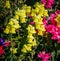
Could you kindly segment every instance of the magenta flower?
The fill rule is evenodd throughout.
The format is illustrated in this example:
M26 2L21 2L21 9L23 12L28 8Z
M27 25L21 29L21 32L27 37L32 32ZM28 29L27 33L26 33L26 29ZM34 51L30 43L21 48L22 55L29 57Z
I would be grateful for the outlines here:
M48 61L49 58L50 60L50 53L45 53L47 52L43 51L42 52L38 54L38 58L41 58L42 60L43 61Z
M45 17L44 19L43 17L43 20L42 20L45 27L48 23L48 22Z
M55 33L56 28L57 27L53 25L50 25L46 26L46 31L50 33Z
M52 13L49 18L48 20L55 20L53 19L57 16L53 13Z
M54 33L52 33L52 38L53 40L57 40L59 44L60 42L60 27L56 27L56 29Z
M54 0L41 0L41 1L45 6L47 8L52 8L53 3L54 5Z
M56 15L59 14L60 14L60 10L57 10L55 13Z
M54 20L56 16L53 12L48 19L49 22L52 22L49 24L55 25L56 27L57 23L55 20Z
M6 47L10 46L11 42L12 41L7 41L9 42L5 42L4 46Z

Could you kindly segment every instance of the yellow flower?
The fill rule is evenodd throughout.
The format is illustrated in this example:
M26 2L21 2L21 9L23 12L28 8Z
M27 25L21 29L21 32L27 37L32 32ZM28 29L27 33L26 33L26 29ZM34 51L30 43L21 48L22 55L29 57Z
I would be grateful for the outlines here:
M9 23L7 24L12 25L19 23L16 19L12 18L10 20L9 18Z
M8 26L7 25L4 31L4 33L9 34L10 31L10 27Z
M45 31L45 29L44 25L40 25L40 29L38 30Z
M5 6L6 8L10 8L10 1L8 1L10 0L6 1L6 5Z
M31 44L33 45L31 46L36 46L37 44L35 39L34 39Z
M26 9L27 14L30 14L31 10L31 7L29 6L27 6Z
M35 16L36 14L34 9L32 8L31 12L31 16Z
M10 50L13 54L17 53L17 48L10 48Z
M9 30L10 31L7 27L4 31L4 33L9 34Z
M15 29L16 30L15 28L11 28L10 31L10 33L15 34L16 33Z
M15 19L19 20L19 16L17 15L14 16Z
M37 6L35 9L36 14L37 13L39 13L39 9L40 10Z
M38 31L38 35L42 35L41 36L43 35L43 31L39 30Z
M15 24L10 27L12 27L16 29L20 28L20 25L19 24Z
M32 33L28 33L28 36L32 36L33 34Z
M27 38L28 42L33 42L31 41L35 38L33 36L29 36L28 34Z
M28 53L27 52L26 48L23 47L21 51L24 53Z
M26 46L27 51L31 51L32 49L32 45L31 44L27 44L27 48Z
M19 9L15 11L15 15L21 16L20 15L20 10Z
M26 21L25 17L20 17L20 22L22 23L26 23Z
M57 25L60 26L60 15L59 13L55 19L57 21Z
M28 43L29 43L33 46L34 46L38 45L36 44L36 40L31 38L29 40L28 38Z
M26 17L26 10L22 9L19 9L15 11L15 15L21 16L22 17Z
M24 9L25 10L27 6L25 3L22 7L22 9Z
M40 24L35 23L35 25L36 29L40 29Z
M13 21L9 20L9 23L7 24L13 25Z
M27 38L30 39L30 38L33 39L35 38L33 36L29 36L28 34Z
M30 14L31 10L31 6L23 5L22 9L25 10L26 10L26 14Z
M48 16L48 11L46 10L44 10L44 16Z
M24 44L24 45L21 51L24 53L26 53L32 50L31 46L32 48L32 45L30 44Z
M28 25L28 28L27 26L28 33L32 33L32 34L36 33L35 29L32 25Z
M17 12L21 14L18 16L22 17L26 17L26 10L22 10L24 9L18 11L20 12Z
M45 30L44 26L42 25L40 25L40 28L38 30L38 35L43 35L43 33Z
M41 14L34 16L33 19L34 22L39 24L43 24L42 20L44 19L39 15Z

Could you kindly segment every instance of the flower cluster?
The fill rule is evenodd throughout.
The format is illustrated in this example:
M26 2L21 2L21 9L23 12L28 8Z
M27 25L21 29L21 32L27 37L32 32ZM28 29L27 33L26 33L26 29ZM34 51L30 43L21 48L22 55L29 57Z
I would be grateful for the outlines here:
M49 18L48 17L48 22L50 22L50 24L46 23L44 24L49 24L44 27L46 27L46 31L52 34L52 37L50 37L54 40L57 40L59 44L60 42L60 23L59 25L60 21L59 23L60 17L60 12L59 14L60 11L56 11L55 14L51 14Z
M7 34L11 33L14 34L16 33L16 29L20 28L20 26L18 20L14 18L12 18L8 21L10 22L8 23L5 30L3 31Z
M8 61L57 61L55 60L59 61L60 61L60 60L57 60L60 53L60 44L59 46L60 42L60 18L59 1L55 0L17 0L19 1L15 0L7 0L5 1L1 0L0 3L0 9L1 7L0 12L1 10L0 19L0 58L1 56L0 60L3 61L1 60Z
M45 9L43 4L36 3L34 7L36 7L34 9L31 7L26 5L22 6L22 9L19 9L15 11L15 14L13 18L9 19L9 21L7 25L5 30L3 31L7 34L12 33L12 34L16 34L16 30L20 28L21 27L20 24L22 23L26 23L28 21L28 17L32 18L33 19L32 22L30 21L29 23L31 24L29 24L27 28L28 32L27 39L28 44L24 44L22 50L20 51L24 52L31 51L32 50L32 46L36 46L37 45L36 40L33 35L37 33L39 35L43 35L43 31L44 33L45 31L44 25L42 19L43 21L43 17L48 16L48 11ZM29 47L27 50L28 45ZM32 23L33 21L33 24L30 23ZM42 8L41 9L41 7L42 7ZM33 25L34 25L34 26L33 27Z

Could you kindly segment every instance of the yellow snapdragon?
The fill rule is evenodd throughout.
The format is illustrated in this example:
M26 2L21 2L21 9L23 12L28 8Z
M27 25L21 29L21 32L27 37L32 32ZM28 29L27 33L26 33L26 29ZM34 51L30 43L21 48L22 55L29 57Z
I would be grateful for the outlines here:
M26 10L26 14L28 14L29 15L31 11L31 6L24 5L22 8L22 9Z
M10 8L11 7L10 2L11 1L7 0L6 3L5 7L8 8Z
M26 10L22 9L19 9L15 11L15 18L21 20L20 21L20 23L25 23L26 21ZM21 19L19 19L19 18L20 18Z
M32 46L33 47L37 45L35 38L34 39L33 34L37 33L35 32L35 28L31 25L28 25L27 30L28 30L28 34L27 39L28 44L25 44L22 49L22 52L26 53L32 50Z
M40 16L48 16L48 11L44 8L44 4L41 4L37 2L34 6L35 6L35 12L40 14Z
M8 23L5 30L3 31L7 34L11 33L14 34L16 33L16 29L20 28L20 27L19 23L16 19L12 18L8 21L10 22Z

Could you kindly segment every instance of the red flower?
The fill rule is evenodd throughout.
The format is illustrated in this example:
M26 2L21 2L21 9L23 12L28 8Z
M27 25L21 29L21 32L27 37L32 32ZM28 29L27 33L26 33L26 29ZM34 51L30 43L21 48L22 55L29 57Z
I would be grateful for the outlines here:
M0 55L1 57L4 53L4 51L3 46L0 46Z

